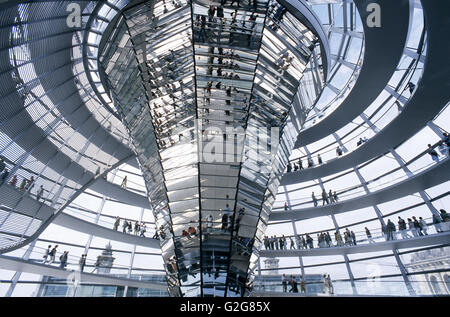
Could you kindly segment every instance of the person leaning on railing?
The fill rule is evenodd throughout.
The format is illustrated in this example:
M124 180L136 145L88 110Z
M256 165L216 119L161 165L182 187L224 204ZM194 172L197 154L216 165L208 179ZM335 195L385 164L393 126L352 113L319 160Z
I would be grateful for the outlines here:
M439 162L439 156L438 154L431 145L432 144L428 144L428 148L427 152L432 158L435 162Z
M440 140L438 143L438 149L441 154L441 155L446 156L448 155L449 149L447 145L446 144L445 145L443 140Z

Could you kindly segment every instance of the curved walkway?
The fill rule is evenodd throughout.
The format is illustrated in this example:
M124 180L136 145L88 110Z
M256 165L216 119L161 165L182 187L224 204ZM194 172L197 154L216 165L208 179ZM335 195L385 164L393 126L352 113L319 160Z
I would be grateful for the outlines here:
M18 272L24 272L34 274L49 276L70 280L75 277L80 279L79 282L83 283L120 286L126 286L140 288L148 288L158 290L167 290L167 285L139 280L117 277L110 275L87 273L79 273L75 271L62 269L57 267L24 260L19 258L1 255L0 256L0 268L7 270Z
M90 234L107 239L146 247L160 249L160 243L159 239L146 238L113 230L65 213L61 211L55 218L52 223L72 230L76 230L83 233ZM38 202L32 197L8 185L5 184L0 187L0 204L10 208L14 208L18 213L32 217L40 220L45 221L57 211L49 206Z
M150 204L146 195L143 195L127 189L123 188L117 184L112 183L106 180L102 177L98 177L88 188L100 194L105 196L133 206L149 209ZM77 173L81 173L82 167L73 162L71 166L66 169L64 175L73 181L78 183L80 185L85 185L96 176L92 173L86 172L82 180L73 178ZM136 159L135 155L131 155L128 159L126 157L122 163L126 163L131 165L136 164Z
M396 240L364 244L353 246L336 247L293 250L261 250L259 253L260 257L288 257L311 256L316 256L339 255L374 252L375 252L408 248L414 248L433 245L450 245L450 231L447 232L419 237L400 240Z
M385 153L416 133L438 114L446 103L450 100L450 91L448 81L450 74L450 65L448 61L448 53L450 49L450 42L441 40L450 33L450 22L444 12L448 12L450 8L450 2L437 1L430 3L426 1L423 4L424 13L427 23L427 31L428 41L427 56L422 77L411 99L400 114L384 128L374 136L355 150L337 159L317 167L289 173L284 175L281 184L286 185L297 183L299 179L306 181L333 174L360 164L380 154Z
M273 211L270 216L270 221L289 220L300 220L340 213L372 206L397 199L440 184L450 179L450 160L448 156L447 158L437 163L432 167L402 181L374 192L354 198L342 201L338 203L321 206L298 209L294 209L290 211Z
M72 55L74 29L67 26L65 13L59 14L61 7L58 3L32 3L30 12L42 10L51 15L60 16L51 19L38 21L37 27L27 28L27 39L20 39L25 43L32 65L32 69L39 81L29 81L26 85L30 88L34 85L41 85L47 97L54 105L58 105L58 110L63 116L63 120L72 127L80 127L78 132L88 140L94 131L96 135L92 138L92 143L103 150L107 154L112 155L119 152L126 156L131 154L131 150L124 144L114 137L110 138L107 143L100 142L110 134L88 109L81 97L86 91L79 91L75 83L74 66L77 62ZM2 69L2 83L10 93L2 95L2 99L7 97L8 111L11 115L19 113L20 114L12 117L14 121L23 127L33 124L33 120L24 108L24 103L17 93L17 81L11 74L14 67L11 63L6 63ZM10 59L10 49L0 49L0 57L1 61ZM0 30L3 38L8 38L12 29L5 27ZM25 22L31 23L38 18L29 16ZM8 25L10 21L2 21ZM80 4L83 10L84 4ZM12 14L11 20L15 18Z
M52 223L58 225L65 227L69 229L74 230L106 239L114 241L118 241L122 243L127 243L150 248L160 249L160 240L158 239L146 238L135 235L123 233L120 231L113 230L96 224L91 222L86 221L74 216L62 212L56 217Z
M109 198L112 198L124 204L126 204L141 208L150 209L150 204L147 196L142 195L137 193L130 190L125 189L118 185L110 182L101 177L100 177L88 188L99 193Z
M318 17L308 4L305 3L305 0L277 0L281 5L288 9L289 12L311 30L320 40L323 56L324 54L324 77L326 78L330 76L330 72L332 64L331 59L331 55L328 37L324 30Z
M366 9L367 1L359 0L353 0L360 14L364 30L365 42L365 49L363 63L360 73L353 88L344 101L331 113L321 121L309 128L299 132L295 146L297 148L315 142L329 135L333 132L338 130L359 115L376 99L386 86L395 71L404 51L407 37L410 20L410 12L409 1L403 1L381 0L377 2L381 5L382 17L382 27L377 27L369 28L365 22L368 16L371 12Z

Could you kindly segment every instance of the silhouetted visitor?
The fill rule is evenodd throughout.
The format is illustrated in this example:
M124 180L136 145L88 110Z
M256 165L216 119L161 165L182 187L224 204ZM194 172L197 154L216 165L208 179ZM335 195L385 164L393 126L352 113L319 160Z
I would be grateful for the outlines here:
M370 231L366 226L365 229L365 230L367 238L369 242L369 243L373 243L375 242L372 237L372 235Z
M387 239L388 240L394 240L394 233L396 230L394 223L389 219L386 225Z
M64 251L62 255L61 255L59 259L60 259L60 268L65 268L67 264L68 255L68 251Z
M145 223L143 222L141 222L140 229L140 237L145 237L146 227Z
M402 219L399 215L398 220L398 229L401 235L402 239L406 239L411 237L407 234L407 225L404 219Z
M414 222L414 227L416 228L416 232L417 232L419 236L423 236L422 230L418 220L417 220L415 216L412 216L413 224Z
M45 252L43 258L43 262L41 262L45 264L47 261L47 259L51 251L51 245L49 245Z
M330 203L335 203L334 196L331 189L330 188L328 195L328 196Z
M428 227L425 221L422 217L419 217L419 220L418 220L421 230L422 231L424 235L428 235L427 233Z
M36 200L39 201L40 201L40 200L44 193L44 190L43 185L41 185L37 192L36 196Z
M322 201L324 206L326 202L326 204L329 204L329 202L326 191L325 192L325 188L322 193Z
M113 230L116 230L116 232L120 224L120 218L117 216L115 220Z
M427 152L432 158L435 162L439 162L439 156L437 152L432 148L431 144L428 144L428 148Z
M433 217L433 223L437 232L439 233L443 232L441 224L442 222L442 218L441 220L440 216L433 214L432 219Z
M287 281L284 273L282 276L282 282L283 292L287 292Z
M49 255L50 257L49 264L52 264L54 262L57 250L58 245L55 245L51 251L50 251Z
M315 207L317 207L318 203L318 202L314 194L314 192L312 192L312 198L314 206Z
M224 213L222 217L222 225L221 229L224 230L226 230L228 226L228 214L226 213Z
M140 231L140 225L138 221L136 221L134 227L134 234L137 235Z
M410 82L409 82L406 87L408 88L410 93L412 94L415 88L416 87L414 83Z
M84 270L84 268L86 264L86 258L87 254L83 254L80 259L79 262L79 267L81 272L85 271Z
M415 225L411 218L409 218L407 219L408 223L408 227L411 232L413 236L413 237L417 237L418 235L418 233Z

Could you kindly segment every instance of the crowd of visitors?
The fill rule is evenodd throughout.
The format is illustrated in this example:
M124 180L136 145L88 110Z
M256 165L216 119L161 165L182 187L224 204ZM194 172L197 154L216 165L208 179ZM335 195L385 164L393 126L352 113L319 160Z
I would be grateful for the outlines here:
M436 151L434 147L430 144L428 144L427 152L435 162L439 162L440 155L444 156L450 155L450 136L444 131L442 139L438 143L437 147L438 151ZM304 168L303 163L300 157L297 162L288 162L286 170L289 173L294 171L303 170ZM315 166L315 164L313 159L310 155L306 160L308 169ZM357 143L357 147L368 141L367 137L360 137ZM336 155L340 157L343 153L343 147L339 145L336 149ZM319 165L323 164L322 158L319 153L317 156L317 161Z
M381 227L381 231L386 241L393 240L397 239L398 235L403 239L428 235L428 225L425 220L421 217L417 218L414 216L405 220L402 217L398 216L397 226L389 219L387 223ZM439 215L433 213L432 220L432 226L433 224L437 233L449 230L450 221L450 217L444 209L440 209Z
M226 231L231 231L236 232L238 229L240 220L245 211L245 207L243 207L239 210L235 219L235 215L232 214L230 208L227 203L226 206L222 213L222 217L220 221L217 222L221 224L220 228L221 232ZM214 225L213 217L210 213L205 219L202 224L202 233L205 234L210 233L214 230L219 229L219 228L214 229L213 225ZM196 235L201 231L199 226L196 227L191 225L187 229L183 229L180 235L189 239Z
M328 205L329 204L337 203L338 201L338 196L335 190L334 192L330 189L328 194L324 188L321 195L322 199L322 206L326 204ZM317 207L318 205L318 201L313 191L311 196L314 207Z
M34 176L30 176L30 178L23 178L18 187L17 187L20 191L30 193L33 187L34 187L35 181ZM0 158L0 184L1 186L9 175L9 172L7 168L3 158ZM36 200L39 201L44 198L43 197L45 190L42 184L36 191L35 196L36 196ZM17 175L14 175L9 182L10 187L11 186L16 187L18 182L18 178Z
M58 245L55 245L53 248L50 244L46 250L45 250L42 263L44 264L48 264L50 265L54 263L56 257ZM60 262L59 263L59 268L65 269L67 266L68 261L69 251L64 251L59 257ZM78 261L79 268L80 272L83 272L86 265L87 259L87 254L82 254ZM94 265L94 270L93 272L101 266L101 256L99 255L95 264Z
M57 251L58 245L55 245L52 249L52 247L53 246L49 245L45 252L43 258L43 262L41 263L46 264L48 259L49 262L47 263L52 264L55 260L56 253Z
M122 228L123 233L127 233L131 234L138 235L141 237L145 237L145 233L147 229L146 226L145 222L143 222L135 221L134 226L133 225L131 221L127 221L126 219L123 219ZM116 218L112 229L117 231L119 227L121 222L121 218L117 216Z
M49 245L47 249L45 250L42 263L51 265L55 261L58 245L55 245L52 249L52 245ZM68 258L69 251L64 251L59 257L60 262L59 267L64 269L67 266ZM81 267L80 265L80 270L83 271ZM84 269L84 264L83 267Z
M287 173L304 169L303 162L301 158L298 158L298 161L293 163L289 162L288 161L287 168ZM311 168L315 166L315 165L314 161L312 157L308 157L306 160L307 168ZM323 161L319 153L317 156L317 161L318 165L324 164L323 163Z
M290 172L304 169L302 159L298 157L298 161L293 163L289 162L288 163L287 168L287 172ZM314 159L310 156L309 155L306 159L307 167L310 168L315 166ZM358 141L357 142L357 146L359 146L368 141L367 137L360 137ZM336 155L340 157L343 153L343 146L338 146L336 149ZM317 154L317 161L318 165L322 165L323 161L320 155L321 154Z
M58 245L54 245L53 249L51 245L49 245L44 254L42 263L45 264L48 262L49 265L53 263L54 263L56 256ZM68 258L69 251L64 251L59 257L60 262L59 267L64 269L67 266Z
M21 182L17 188L20 190L25 192L25 191L29 192L34 186L34 176L31 176L29 179L25 178L23 178ZM14 175L11 179L9 183L11 186L16 187L17 185L18 179L17 175Z
M334 242L329 232L327 231L316 233L315 241L308 233L295 236L288 236L282 235L280 238L275 235L263 237L263 243L266 250L306 249L313 249L315 245L319 248L351 246L356 246L358 243L355 232L346 228L342 235L339 230L334 232ZM398 217L398 227L389 219L386 224L381 226L381 232L382 236L386 241L395 240L400 236L403 239L428 235L429 225L433 225L437 233L439 233L450 230L450 217L444 209L440 209L440 215L433 214L432 223L428 224L421 216L417 218L413 216L405 221L402 217ZM370 230L365 226L365 234L369 243L375 243L374 239ZM362 241L365 239L358 238Z
M287 167L287 172L302 170L304 169L303 162L301 158L298 158L298 161L291 163L293 162L288 162ZM306 159L307 167L310 168L314 167L315 165L313 158L309 155ZM359 146L368 141L367 137L360 137L360 138L357 142L357 146ZM336 149L336 155L340 157L343 153L343 147L339 145ZM317 164L322 166L323 162L322 157L318 153L317 156Z

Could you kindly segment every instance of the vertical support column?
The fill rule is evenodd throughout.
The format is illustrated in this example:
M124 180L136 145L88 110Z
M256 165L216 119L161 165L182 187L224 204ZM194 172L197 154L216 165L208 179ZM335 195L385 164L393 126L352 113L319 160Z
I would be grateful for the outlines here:
M355 295L359 294L357 292L356 286L354 282L354 277L351 268L349 264L349 260L347 255L343 255L345 263L350 280L352 287L353 294ZM339 229L339 227L335 217L334 214L331 214L331 217L336 231L340 230ZM318 178L319 184L322 190L324 191L325 189L322 181L321 178ZM337 140L339 140L338 137Z
M311 154L306 145L305 144L304 148L307 155L308 160L309 159L313 159L312 158Z
M257 264L258 272L258 276L262 287L264 285L262 282L261 266L261 261L260 257L258 257ZM259 290L259 291L263 291L261 286Z
M396 260L398 266L401 272L403 279L408 290L411 296L415 296L415 292L412 286L408 277L404 266L399 256L398 255L398 251L394 248L393 253L393 254ZM383 217L381 212L377 206L378 205L374 205L374 209L377 216L382 226L386 225ZM369 193L365 180L356 168L354 168L355 172L366 190Z
M353 167L353 169L359 180L367 195L368 193L369 195L370 191L365 180L362 176L357 167Z
M398 254L398 250L394 248L393 253L400 271L409 293L411 296L415 296L417 294L416 293L410 281L405 268Z
M438 137L442 139L443 135L443 133L440 127L436 125L433 121L429 121L428 120L427 125Z
M376 125L371 123L367 116L363 113L362 112L360 116L364 121L374 132L376 134L380 131Z
M421 197L422 198L429 209L431 213L437 216L440 216L440 214L438 210L433 206L428 195L425 191L421 190L419 193Z
M136 245L133 245L133 249L131 253L130 260L129 268L127 274L127 278L130 279L131 277L132 268L133 266L136 249ZM139 219L139 223L141 223L143 218L144 210L146 209L142 208L141 209L141 213ZM124 289L123 297L126 297L126 295L128 291L128 285L126 285Z
M298 258L301 272L303 279L305 276L305 272L302 257L300 256ZM293 219L291 222L293 228L295 239L294 237L294 241L298 241L297 240L298 235L296 227L295 222ZM297 245L297 249L300 249L299 246L300 245ZM290 203L289 206L290 208Z
M300 255L298 258L302 276L304 278L305 276L305 272L302 258ZM296 227L295 222L294 220L291 220L291 222L294 234L294 240L296 243L298 235ZM286 199L288 206L289 209L291 209L291 205L290 201L289 196L287 193L287 187L283 185L283 189L285 193ZM297 249L300 249L300 247L297 243ZM309 156L309 151L308 154Z
M390 151L396 161L407 175L408 177L408 178L413 176L413 174L405 164L404 160L400 157L400 155L393 149L388 150Z
M15 288L20 277L22 272L18 271L16 271L11 280L11 284L9 288L5 295L5 297L11 297L12 294ZM31 254L36 244L37 240L34 240L29 246L24 254L22 258L23 260L28 261Z
M304 146L305 152L306 152L307 160L308 160L306 164L308 164L309 159L310 160L313 161L314 164L314 160L313 160L310 152L307 147L308 146ZM307 168L306 166L305 168ZM318 162L317 163L318 165Z
M100 205L97 211L97 215L94 223L97 224L98 224L99 219L104 207L106 201L106 197L104 196L102 196L102 200ZM91 244L93 237L92 233L91 235L89 235L89 236L84 249L83 254L87 254ZM112 175L113 174L111 181L112 183L118 171L118 168L117 168L113 171ZM77 288L78 288L78 284L73 290L72 298L73 297L75 297Z
M439 211L433 206L428 196L424 190L420 190L422 191L419 191L419 194L429 209L431 213L439 217L440 215ZM414 176L414 175L405 164L404 160L398 155L394 149L390 149L390 153L393 155L397 162L405 172L407 174L408 178Z
M342 142L340 138L337 134L336 132L332 132L334 133L332 134L339 145L343 150L344 153L347 153L348 151L348 150L344 144Z
M259 256L258 258L258 275L260 279L261 277L261 261Z

